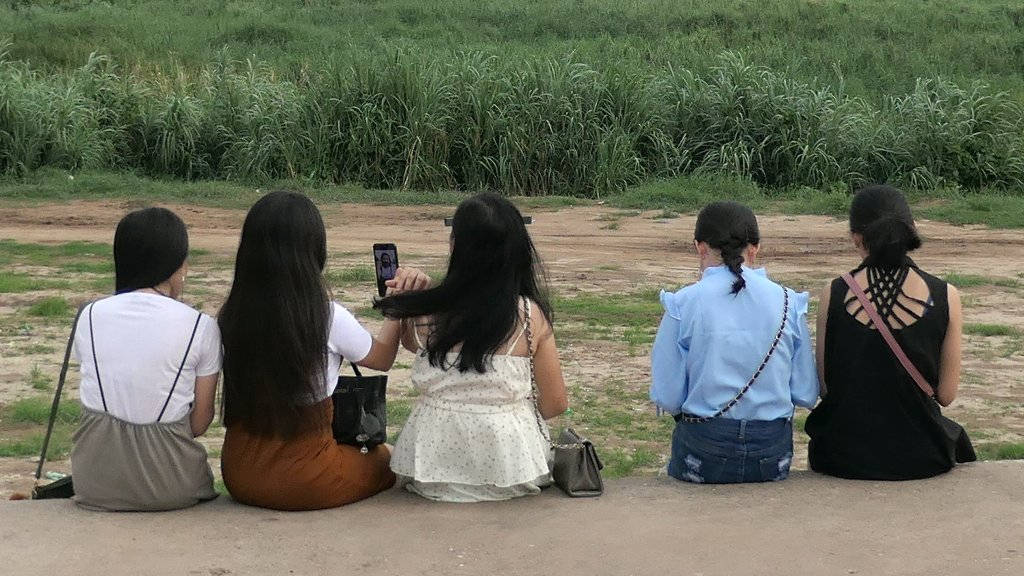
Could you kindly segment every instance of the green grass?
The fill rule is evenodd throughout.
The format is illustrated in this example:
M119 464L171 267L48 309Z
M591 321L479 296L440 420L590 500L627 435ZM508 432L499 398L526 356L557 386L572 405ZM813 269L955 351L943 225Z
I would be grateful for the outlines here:
M1024 443L1014 442L1004 442L1002 443L991 443L979 444L976 449L979 460L1017 460L1024 459Z
M43 397L31 397L18 400L4 407L3 412L11 422L21 424L31 424L44 425L48 423L53 398ZM81 415L81 406L77 401L64 398L61 402L58 409L57 422L65 424L72 424L77 423Z
M786 213L819 214L845 218L849 203L848 190L819 191L805 188L789 190L766 190L749 181L731 177L697 174L644 183L606 198L606 203L623 209L648 210L692 214L709 202L725 198L747 203L759 213ZM0 178L0 199L7 198L14 202L54 201L74 198L105 199L131 198L158 201L176 201L230 208L247 209L267 188L258 193L255 188L230 182L210 181L184 182L151 179L132 174L101 172L80 173L72 182L56 171L44 170L23 178ZM942 190L910 194L914 212L920 217L960 224L981 224L999 228L1024 228L1024 198L988 193L977 193L967 197ZM454 205L468 196L465 192L429 192L367 189L356 186L336 186L307 181L278 181L278 188L304 191L318 202L344 202L407 205ZM43 266L65 261L65 266L76 266L70 258L89 259L96 271L110 266L110 246L96 243L70 243L79 254L61 254L64 245L25 244L0 239L0 265L14 261ZM4 293L5 277L13 274L16 292L54 287L54 281L35 279L23 274L0 270L0 293ZM549 204L554 206L592 204L584 199L555 196L551 197L515 197L515 202L523 209ZM92 291L110 292L114 283L111 276L85 279L83 287ZM993 278L982 282L999 286L1024 287L1019 279ZM960 281L967 277L971 283L984 276L948 274L946 279L959 287L968 287ZM967 203L976 207L991 205L989 210L963 208ZM443 270L431 273L436 281L443 276ZM201 251L193 250L193 257L203 256Z
M631 450L627 450L617 447L613 447L598 451L598 455L604 465L602 475L606 478L618 478L631 475L639 469L652 467L659 462L659 455L653 451L641 448Z
M40 455L45 433L40 433L17 437L4 437L4 432L0 432L0 457L15 457L20 458ZM73 427L69 425L57 425L54 429L48 448L48 459L55 460L66 458L71 451Z
M756 2L708 2L704 0L641 0L623 3L612 0L549 0L542 2L515 2L511 0L448 0L426 3L415 0L384 0L340 3L316 0L290 4L248 0L199 0L185 5L165 0L142 0L126 3L63 0L59 2L9 1L0 6L0 38L12 37L11 57L29 61L41 68L69 69L82 65L92 52L108 53L127 67L171 75L179 66L193 74L209 62L232 57L266 60L280 76L294 80L327 58L347 65L397 46L417 50L432 59L445 59L453 50L478 51L501 58L560 57L573 52L584 63L620 62L624 70L675 67L704 68L721 50L739 50L762 65L787 70L802 80L822 79L855 95L879 102L890 90L908 91L918 76L944 76L960 81L979 79L1019 95L1024 93L1019 39L1024 28L1021 4L1013 0L951 0L923 3L862 0L855 3L796 0L764 0Z
M52 389L53 382L51 378L47 376L39 369L38 365L34 365L29 375L28 380L29 385L35 390L42 391L47 391Z
M4 270L0 270L0 294L5 293L21 293L47 289L50 285L45 281L34 278L26 274L17 273Z
M394 443L406 421L411 413L414 400L388 397L387 402L387 423L388 427L391 431L388 438L388 443Z
M376 275L373 267L365 265L353 265L351 266L345 266L338 269L329 269L325 275L328 282L333 285L338 284L357 283L376 282Z
M789 69L757 66L736 52L720 53L699 69L674 65L651 69L628 68L616 59L590 64L565 57L490 58L474 51L434 59L415 47L380 52L346 65L333 62L305 70L301 79L289 80L259 62L215 61L195 75L147 76L140 67L126 70L98 55L73 71L39 71L24 63L0 61L0 78L5 104L0 145L0 173L25 177L44 167L66 170L121 170L161 177L271 183L284 178L407 190L495 190L526 196L565 195L600 198L655 179L709 173L749 180L771 189L847 190L865 183L892 181L910 189L1003 190L1019 194L1024 185L1024 117L1020 101L975 83L958 83L929 77L919 78L908 92L889 94L878 104L850 96L844 83L834 87L794 78ZM843 198L838 194L809 210L837 209Z
M27 312L30 316L42 317L46 318L61 317L69 315L72 309L67 300L61 297L48 297L30 306Z
M1022 331L1012 326L999 324L967 323L962 327L965 334L985 336L987 337L996 336L1021 336Z
M1016 279L1011 278L991 277L979 275L954 273L947 273L943 278L948 282L959 288L968 288L982 286L991 286L1011 288L1017 288L1023 285L1021 281Z
M593 294L581 293L573 296L557 295L552 301L557 324L561 326L558 331L559 340L582 340L595 339L621 341L629 346L631 353L635 353L638 347L652 343L663 311L656 290L642 290L638 292L623 294Z

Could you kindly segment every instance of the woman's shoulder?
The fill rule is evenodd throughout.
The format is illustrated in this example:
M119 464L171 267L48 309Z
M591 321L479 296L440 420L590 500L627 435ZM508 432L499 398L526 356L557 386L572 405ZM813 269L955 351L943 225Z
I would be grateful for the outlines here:
M682 286L675 291L661 290L659 294L659 299L665 312L674 318L681 319L682 315L699 299L704 287L700 282L697 282Z

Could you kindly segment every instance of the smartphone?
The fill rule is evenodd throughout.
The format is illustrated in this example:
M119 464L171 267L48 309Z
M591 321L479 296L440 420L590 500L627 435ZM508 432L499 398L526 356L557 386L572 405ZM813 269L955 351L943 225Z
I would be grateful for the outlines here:
M392 243L375 243L373 246L373 252L378 293L380 297L384 296L387 290L386 281L393 279L399 266L396 246Z

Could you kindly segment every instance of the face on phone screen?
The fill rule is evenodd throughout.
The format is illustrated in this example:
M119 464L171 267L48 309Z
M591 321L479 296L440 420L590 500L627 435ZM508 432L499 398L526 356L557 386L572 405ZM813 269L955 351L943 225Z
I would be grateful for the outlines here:
M375 244L373 248L378 289L379 295L383 296L386 290L385 282L395 277L398 266L397 248L393 244Z

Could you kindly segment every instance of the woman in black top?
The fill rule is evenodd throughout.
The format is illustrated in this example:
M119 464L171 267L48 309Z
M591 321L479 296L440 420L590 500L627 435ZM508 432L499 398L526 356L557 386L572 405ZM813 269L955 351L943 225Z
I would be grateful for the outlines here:
M918 268L906 254L921 245L908 204L900 191L888 186L873 186L858 191L850 208L850 226L853 241L864 261L852 273L908 357L934 391L934 399L921 390L874 327L862 306L841 277L834 280L822 292L817 323L817 359L823 399L807 418L806 431L810 436L809 457L812 470L845 478L898 480L930 477L950 470L956 462L972 461L976 458L962 427L940 414L939 405L947 406L956 398L960 374L961 328L962 322L960 298L956 288Z

